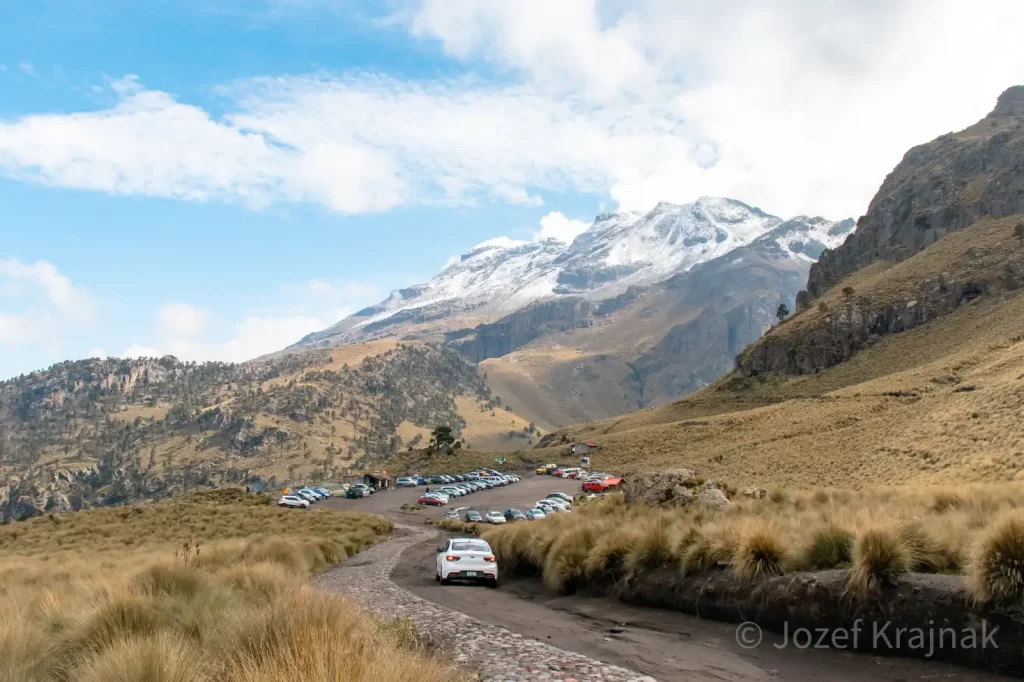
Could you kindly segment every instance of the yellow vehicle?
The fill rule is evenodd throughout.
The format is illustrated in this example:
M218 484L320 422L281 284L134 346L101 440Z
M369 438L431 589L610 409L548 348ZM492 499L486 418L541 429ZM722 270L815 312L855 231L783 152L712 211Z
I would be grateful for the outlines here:
M546 464L540 467L536 470L536 474L540 475L545 474L550 474L554 472L558 468L557 464L552 463L550 464Z

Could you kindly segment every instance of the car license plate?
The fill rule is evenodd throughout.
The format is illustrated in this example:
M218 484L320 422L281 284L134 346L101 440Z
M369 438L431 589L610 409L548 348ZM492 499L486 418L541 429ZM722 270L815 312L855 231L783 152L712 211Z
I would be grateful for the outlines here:
M467 571L466 574L469 577L476 577L478 576L478 572L472 571Z

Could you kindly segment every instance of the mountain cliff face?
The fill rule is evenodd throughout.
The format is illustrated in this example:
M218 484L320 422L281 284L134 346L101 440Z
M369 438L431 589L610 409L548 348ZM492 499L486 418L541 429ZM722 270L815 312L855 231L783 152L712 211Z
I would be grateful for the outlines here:
M811 266L807 288L798 298L799 314L773 329L738 358L738 367L744 374L811 374L838 364L887 335L902 332L944 316L984 295L1024 288L1024 184L1024 86L1006 90L989 116L964 131L948 134L911 150L886 179L853 233L841 246L824 252L818 262Z
M854 272L876 261L900 262L927 248L949 232L966 228L985 216L995 218L1024 213L1024 86L1016 86L1001 94L994 110L977 124L959 133L950 133L910 150L885 180L853 234L844 244L824 254L811 269L807 289L809 300L817 299L826 290Z

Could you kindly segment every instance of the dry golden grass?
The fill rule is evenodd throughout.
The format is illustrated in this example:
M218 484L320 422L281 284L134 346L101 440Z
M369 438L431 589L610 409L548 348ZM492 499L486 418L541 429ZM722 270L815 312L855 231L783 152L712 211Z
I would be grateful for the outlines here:
M996 524L987 529L974 549L968 572L968 587L971 595L979 602L1004 601L1015 601L1019 603L1024 592L1024 517L1019 513L1014 513L1003 518Z
M1024 469L1024 379L1024 294L980 298L943 318L885 339L841 365L815 375L751 383L741 391L729 388L730 376L673 405L573 427L559 434L570 440L596 440L601 448L592 459L594 466L608 470L655 470L682 466L694 468L707 478L722 478L739 485L821 487L867 487L895 482L932 485L968 481L1011 480ZM532 452L538 460L565 460L568 446L561 444Z
M867 596L909 572L963 574L970 576L971 592L982 600L1024 597L1024 483L964 486L960 488L880 488L869 491L823 490L808 492L780 491L769 500L737 499L727 509L713 510L695 505L674 509L654 508L638 504L625 505L618 494L579 504L572 514L559 514L537 521L478 529L495 550L503 569L539 574L552 589L570 590L583 579L615 583L668 565L685 574L715 569L730 570L739 580L754 581L790 572L835 569L848 570L847 587L852 596Z
M520 416L514 411L508 411L503 407L497 407L493 410L481 408L479 401L465 396L458 396L455 401L460 413L467 423L462 431L464 442L470 445L472 449L487 451L512 451L531 448L537 437L532 435L523 439L524 429L528 428L531 421ZM509 436L511 432L516 433L514 437Z
M324 511L291 513L252 503L257 500L218 493L150 506L82 512L0 526L0 679L24 682L78 681L97 682L203 682L210 681L267 682L296 678L315 681L453 682L467 678L463 672L433 656L407 622L376 622L350 601L312 590L305 584L307 574L323 569L391 531L390 523L370 516ZM202 541L197 550L194 540L186 549L177 542L183 537Z

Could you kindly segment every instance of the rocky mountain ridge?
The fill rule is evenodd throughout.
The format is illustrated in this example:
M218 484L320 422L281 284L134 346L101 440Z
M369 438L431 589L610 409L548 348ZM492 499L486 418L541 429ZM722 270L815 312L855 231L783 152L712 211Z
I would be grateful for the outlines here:
M330 346L392 336L441 335L467 327L459 322L466 317L490 325L535 305L551 305L547 310L568 310L576 303L557 303L567 298L590 302L590 308L637 288L656 284L743 246L780 227L789 237L777 243L782 250L794 246L793 256L813 259L822 249L837 245L846 234L829 220L800 216L786 221L734 200L704 197L690 204L676 205L663 202L647 213L631 212L600 215L586 231L567 244L551 239L529 242L498 238L477 245L427 283L394 292L385 301L360 311L325 330L308 335L295 348Z
M958 133L949 133L910 150L884 181L865 215L858 221L856 230L842 245L827 251L811 269L807 286L808 300L813 300L844 278L876 261L900 262L927 248L947 233L968 227L984 216L995 218L1024 213L1024 86L1015 86L1002 93L991 113L972 127Z
M167 497L197 487L254 481L320 480L363 461L385 459L407 445L399 434L402 429L428 430L439 424L449 425L458 436L465 423L457 402L461 399L487 407L490 394L476 368L452 350L424 344L395 344L362 354L342 356L321 350L239 365L220 363L185 363L174 358L96 359L65 363L0 383L0 520L40 513L119 503L143 497Z
M992 112L978 123L958 133L950 133L910 150L885 180L853 233L842 245L824 252L818 262L811 266L806 290L798 296L798 314L773 330L738 357L737 366L744 375L814 373L841 363L885 336L904 331L939 318L980 297L1024 288L1024 145L1024 85L1004 91Z

